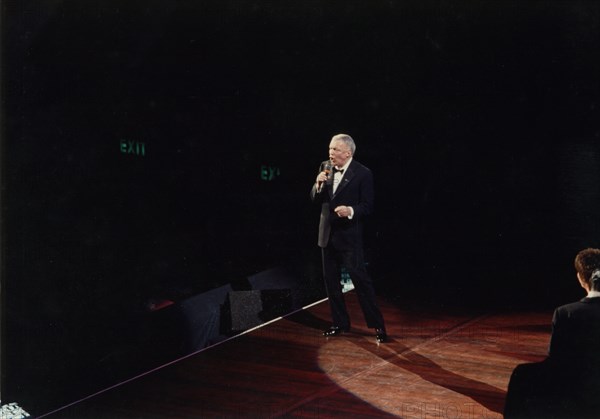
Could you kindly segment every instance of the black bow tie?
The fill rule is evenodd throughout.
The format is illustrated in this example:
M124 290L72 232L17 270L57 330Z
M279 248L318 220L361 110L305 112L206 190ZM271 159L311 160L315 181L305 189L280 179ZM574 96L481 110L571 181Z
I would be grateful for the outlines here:
M343 174L344 170L345 169L338 169L334 167L333 170L334 175L336 172L340 172L338 173Z

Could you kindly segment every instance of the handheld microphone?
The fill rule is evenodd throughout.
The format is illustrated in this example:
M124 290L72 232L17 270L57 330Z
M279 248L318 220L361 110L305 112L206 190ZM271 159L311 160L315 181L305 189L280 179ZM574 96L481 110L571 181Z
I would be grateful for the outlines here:
M326 182L320 182L317 186L317 192L321 192L323 184L324 183L328 183L332 181L332 178L329 176L332 170L333 166L330 160L328 160L322 164L322 168L321 170L326 173L327 178Z
M330 160L326 162L325 163L323 169L323 170L326 174L329 179L329 174L331 173L333 165L332 164Z

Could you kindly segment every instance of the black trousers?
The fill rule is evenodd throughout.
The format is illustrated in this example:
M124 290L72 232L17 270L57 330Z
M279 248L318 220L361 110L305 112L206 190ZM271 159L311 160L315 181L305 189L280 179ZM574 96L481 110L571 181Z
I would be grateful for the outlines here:
M327 248L322 248L323 274L330 306L333 325L343 328L350 328L351 322L346 306L341 281L341 272L342 266L350 276L368 327L381 329L385 328L383 317L377 304L375 292L372 280L366 269L363 251L355 248L350 250L336 249L330 244Z

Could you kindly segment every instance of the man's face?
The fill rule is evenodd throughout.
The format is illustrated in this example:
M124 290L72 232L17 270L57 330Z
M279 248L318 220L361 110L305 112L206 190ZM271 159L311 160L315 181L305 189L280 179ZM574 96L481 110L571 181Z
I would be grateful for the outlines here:
M334 166L340 167L344 166L351 156L350 148L342 141L338 140L332 140L329 146L329 157L331 161Z

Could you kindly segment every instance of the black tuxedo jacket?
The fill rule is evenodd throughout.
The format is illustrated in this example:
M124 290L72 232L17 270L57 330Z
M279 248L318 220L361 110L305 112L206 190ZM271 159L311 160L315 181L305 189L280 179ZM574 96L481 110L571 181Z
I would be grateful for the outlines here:
M541 362L520 364L514 369L509 382L505 405L504 419L545 418L597 418L600 410L600 401L597 396L600 385L600 297L594 297L561 306L554 311L549 352L547 359Z
M587 368L600 366L600 297L590 298L586 297L579 301L558 307L554 312L552 323L552 333L549 350L549 358L553 361L568 364L574 367L580 363Z
M311 189L311 199L315 202L321 204L321 211L319 228L318 245L323 248L331 244L337 249L355 248L356 245L362 246L362 237L364 219L374 211L374 189L372 171L353 158L334 194L333 189L333 173L319 192L316 183ZM353 207L354 213L352 219L338 217L334 209L341 205ZM326 162L322 162L318 172L322 171Z

